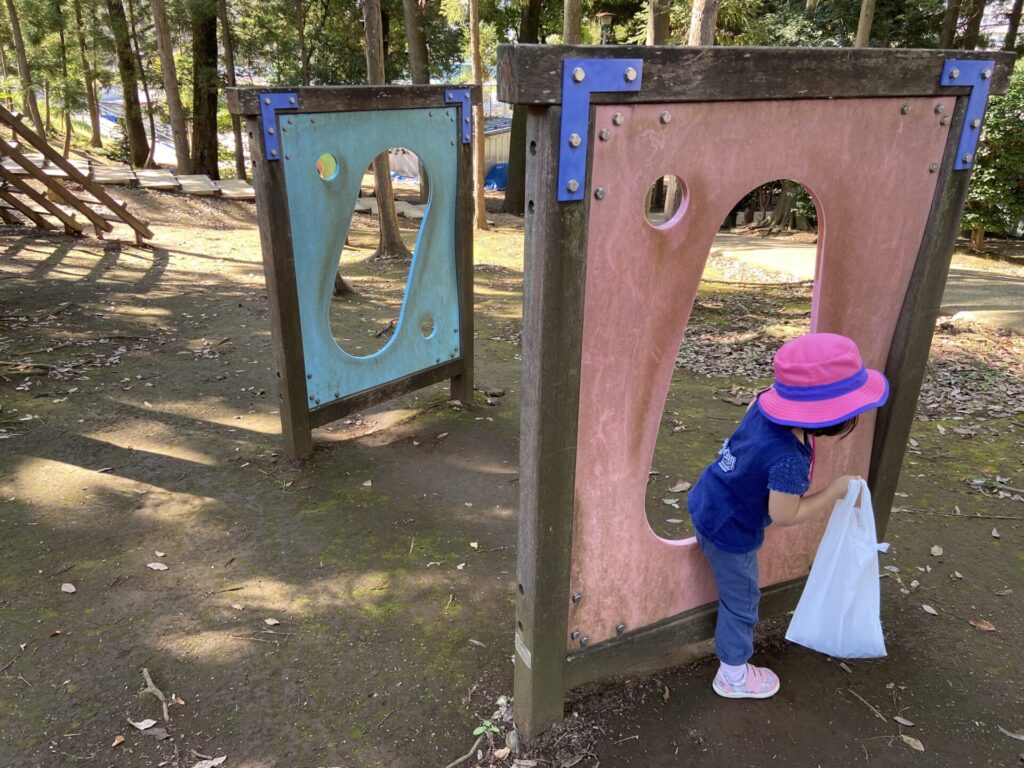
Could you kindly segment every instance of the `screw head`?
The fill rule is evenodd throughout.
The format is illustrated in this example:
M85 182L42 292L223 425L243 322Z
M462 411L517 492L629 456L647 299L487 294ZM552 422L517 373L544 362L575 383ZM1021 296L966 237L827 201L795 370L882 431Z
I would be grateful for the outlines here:
M955 79L959 78L960 72L960 70L955 68L950 71L950 75L951 79Z
M944 105L940 104L936 104L938 105L935 105L934 110L935 114L940 114L945 111L944 110Z
M637 76L637 72L635 68L631 67L627 67L624 73L624 77L627 82L631 82L635 81Z
M264 100L264 104L269 106L271 103L271 99L268 97L267 96Z
M910 105L908 104L902 104L900 110L901 114L906 115L910 113L911 109Z
M982 79L989 79L992 75L992 70L987 68L982 71L981 75Z
M965 153L962 158L962 162L969 164L973 161L973 155L969 153Z
M605 198L606 194L606 190L602 187L597 187L594 192L594 196L597 200L601 200Z
M590 636L584 635L578 639L581 647L585 647L588 645L589 641L589 637Z
M950 120L950 116L945 115L940 118L940 123L941 125L945 125L949 124Z
M296 99L293 95L292 97L289 97L289 103L294 104L296 104Z
M970 126L975 129L979 128L981 124L981 120L977 118L976 118L971 121Z
M570 636L572 640L576 640L578 639L580 635L580 631L577 629L573 629L570 635Z
M929 172L932 173L936 173L939 167L940 166L936 163L931 163L929 166Z
M571 179L566 183L566 188L570 193L574 193L578 191L579 187L579 183L576 179Z
M312 379L313 375L310 371L308 374L307 372L307 379Z
M613 116L612 123L617 126L621 126L624 122L624 114L620 112L616 112Z
M575 67L572 72L572 77L573 81L579 83L585 80L586 74L584 70L580 67Z
M290 160L290 154L286 153L285 155L285 159L288 160Z
M273 149L272 148L271 153L273 156L277 156L278 155L278 151L277 149Z
M668 124L671 120L671 114L667 111L663 111L660 116L660 122L663 124Z
M573 594L571 599L574 604L578 604L582 599L582 594L578 592L577 592Z
M319 405L321 401L319 400L321 399L317 398L316 397L315 402L318 406Z
M616 630L616 634L622 634L625 630L625 625L624 623L620 623L616 625L615 630Z
M607 141L611 138L611 133L609 129L605 128L600 130L599 135L599 139L602 141Z
M568 141L569 146L573 148L577 148L581 145L582 141L581 136L576 133L572 133L569 138Z
M274 128L270 128L269 127L268 132L270 135L274 135L276 131L275 130Z

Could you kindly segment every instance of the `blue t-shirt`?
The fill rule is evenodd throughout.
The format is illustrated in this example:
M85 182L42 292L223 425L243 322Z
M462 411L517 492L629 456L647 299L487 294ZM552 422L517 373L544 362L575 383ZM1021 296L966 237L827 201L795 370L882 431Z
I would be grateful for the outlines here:
M702 536L721 549L732 553L745 553L758 549L764 541L764 529L772 522L768 512L769 491L773 490L802 496L809 488L812 448L798 439L787 427L768 420L757 403L748 411L732 436L725 441L715 461L705 469L688 498L688 505L695 528Z

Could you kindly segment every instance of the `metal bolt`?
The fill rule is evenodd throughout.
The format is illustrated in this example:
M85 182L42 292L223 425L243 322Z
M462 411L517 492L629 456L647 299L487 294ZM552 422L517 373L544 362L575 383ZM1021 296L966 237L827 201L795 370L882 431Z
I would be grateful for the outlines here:
M314 118L310 118L310 122L313 123L317 122L316 121L316 119Z
M625 625L624 623L620 623L616 625L615 629L617 634L622 634L625 630Z
M566 188L570 193L574 193L578 191L579 187L579 183L576 179L571 179L566 183Z
M290 160L290 154L286 153L285 155L285 159L288 160Z
M434 116L434 112L433 111L429 111L428 114L429 117L433 117Z
M269 127L268 132L270 135L274 135L275 134L275 130L274 128L270 128Z
M578 639L580 635L580 631L577 629L573 629L570 635L570 636L572 640L576 640Z
M311 380L313 376L314 375L310 372L311 373L307 373L307 379L309 379Z
M574 604L578 604L582 599L582 594L578 592L577 592L573 594L571 599Z
M296 104L296 99L293 95L292 97L289 97L289 102L292 104Z
M986 69L982 71L981 75L982 79L988 79L990 78L992 74L992 70L990 69Z
M451 139L449 144L454 146L456 142L455 141L454 139Z
M617 126L621 126L624 122L624 115L620 112L616 112L613 116L612 123Z
M464 118L464 122L468 124L469 122L470 124L471 119L468 115Z
M282 132L287 132L287 127L282 127Z
M977 118L975 118L975 119L971 121L970 125L972 129L977 129L979 128L981 124L981 120Z
M581 145L582 141L580 135L576 133L572 133L568 140L569 146L573 148L577 148Z
M579 640L581 647L585 647L588 645L589 641L589 636L585 635L583 635Z
M940 114L944 112L944 105L940 104L937 104L934 108L935 115L936 114Z
M276 149L272 149L271 152L272 155L277 156L278 154L278 150Z
M964 163L969 164L971 163L973 159L973 155L969 153L967 153L963 155L962 160Z
M586 76L585 72L581 67L577 67L573 69L572 76L573 80L578 83L583 81Z
M316 397L315 402L318 406L319 405L321 401L319 400L321 399L317 398Z
M910 105L908 104L902 104L900 110L901 114L905 115L910 113L911 109Z
M268 97L267 96L264 100L264 102L266 105L270 105L271 103L271 99Z
M948 125L950 121L950 117L946 115L945 115L940 118L940 124L943 125Z
M601 141L607 141L611 138L611 133L609 129L605 128L600 130L599 137Z
M936 163L931 163L929 166L929 172L932 173L936 173L939 167L940 166Z
M339 398L340 397L340 393L339 392L335 392L334 395L335 398Z
M636 79L637 75L637 71L632 67L627 67L624 73L625 80L628 82L632 82Z
M960 70L958 69L953 69L950 71L950 75L951 79L956 79L958 78L960 74Z
M602 187L597 187L594 192L594 197L598 200L604 199L606 194L606 190Z
M293 119L289 117L286 122L290 125L294 124L293 123Z
M671 115L668 111L663 111L660 116L660 122L663 124L668 124L671 120Z

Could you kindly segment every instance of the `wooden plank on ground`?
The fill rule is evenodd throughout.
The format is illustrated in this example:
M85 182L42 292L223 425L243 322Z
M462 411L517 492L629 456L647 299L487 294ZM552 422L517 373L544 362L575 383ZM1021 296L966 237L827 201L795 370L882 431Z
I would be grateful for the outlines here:
M163 191L179 191L180 185L174 175L167 169L160 168L158 169L141 169L135 172L141 188Z
M137 182L137 178L133 170L128 165L119 165L117 166L94 166L91 170L91 174L92 180L99 184L116 184L123 185L134 184Z
M220 191L221 196L228 199L249 200L255 200L255 190L248 182L241 180L234 179L230 180L220 180L213 182Z
M177 176L177 180L181 187L181 191L186 194L201 196L215 196L220 192L215 183L206 175L198 174L196 175L181 175Z

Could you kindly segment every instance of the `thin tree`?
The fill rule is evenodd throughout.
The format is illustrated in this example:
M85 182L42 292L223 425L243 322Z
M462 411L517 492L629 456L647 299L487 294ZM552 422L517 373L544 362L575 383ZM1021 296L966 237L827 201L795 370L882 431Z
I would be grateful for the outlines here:
M301 85L308 86L310 82L309 69L309 56L306 43L305 28L305 12L303 0L295 0L296 25L299 48L300 71Z
M1015 49L1017 36L1021 25L1022 9L1024 9L1024 0L1015 0L1008 17L1008 29L1003 43L1002 50L1007 51L1012 51Z
M508 178L502 210L506 213L523 215L525 208L526 117L528 109L523 105L514 105L510 137L508 168ZM527 4L522 8L518 38L518 42L525 44L539 42L540 20L544 0L528 0Z
M179 174L191 174L192 169L187 128L180 96L172 44L164 0L151 0L151 9L155 27L163 81L176 157L176 169Z
M980 32L986 4L986 0L973 0L970 12L967 18L967 23L961 45L962 49L971 50L976 49L980 40Z
M222 37L227 87L236 87L236 78L233 42L227 5L227 0L218 0L218 9L222 30ZM235 152L236 172L239 179L243 180L247 179L240 115L232 114L231 118L235 145Z
M64 121L64 140L62 152L64 158L69 157L73 131L73 125L71 115L71 104L67 57L65 30L65 19L61 6L60 0L55 0L54 5L57 22L62 83L62 94Z
M690 26L688 37L688 46L705 46L714 45L717 17L720 0L694 0L691 7Z
M567 45L577 45L582 43L582 0L564 0L563 15L563 42Z
M474 161L473 165L474 181L474 218L476 229L487 229L487 216L484 186L485 144L485 130L483 108L482 104L472 106L473 133L472 142ZM480 47L480 24L478 0L469 0L469 17L471 50L472 76L474 84L481 87L483 80L483 68Z
M386 150L376 157L373 162L380 231L380 240L373 258L409 258L411 254L402 239L396 214L390 176L390 163ZM363 0L364 27L368 84L381 85L386 83L381 11L379 0Z
M944 13L939 40L939 48L952 49L954 41L961 10L962 0L949 0Z
M153 105L148 85L148 80L137 33L137 27L135 15L134 0L127 0L129 27L130 34L146 104L146 108L150 130L150 145L145 168L156 168L155 157L158 140L156 133Z
M662 45L667 44L670 31L669 4L668 0L648 0L648 17L646 42L647 46Z
M423 7L418 0L403 0L403 11L408 49L408 55L411 80L413 84L429 84L428 52L425 32L423 28ZM429 198L429 179L422 161L419 161L420 203L426 203Z
M85 91L90 119L90 146L98 148L102 147L102 140L99 105L93 70L88 61L85 27L81 10L81 0L73 0L73 8L76 26L77 39L80 55Z
M192 164L194 173L205 174L212 179L219 179L217 120L217 105L219 78L217 70L217 11L216 0L198 0L192 4L193 82Z
M122 86L125 121L125 131L128 139L131 163L135 167L143 167L149 155L149 147L146 138L138 95L138 84L136 76L136 64L131 45L127 21L121 0L106 0L110 28L114 38L118 68Z
M5 81L5 83L10 75L6 56L5 46L0 45L0 73ZM8 93L2 96L2 97L9 111L14 111L13 100L10 93Z
M24 109L32 121L36 131L41 137L45 138L44 125L34 90L32 78L22 34L17 10L13 0L6 0L8 15L11 28L18 66L19 81L21 86Z
M875 7L875 0L862 0L861 5L858 26L854 43L854 47L867 47L869 43L870 39Z

